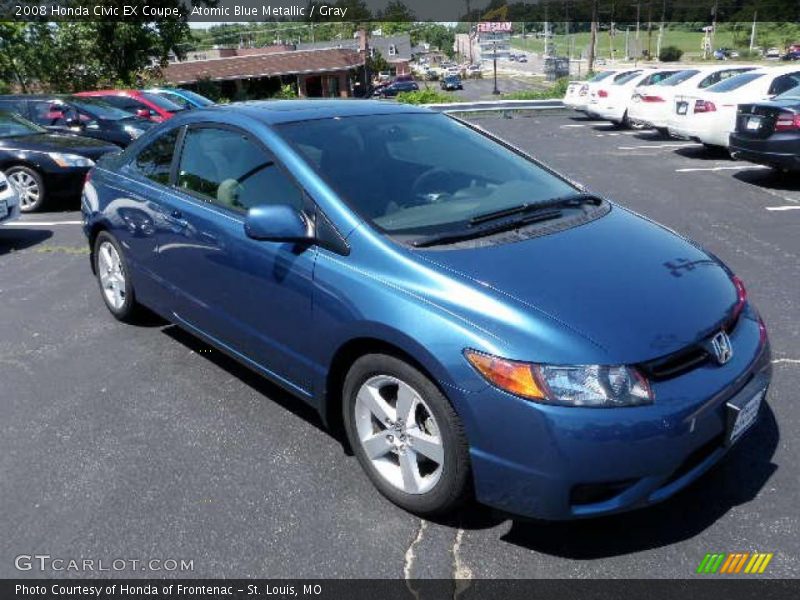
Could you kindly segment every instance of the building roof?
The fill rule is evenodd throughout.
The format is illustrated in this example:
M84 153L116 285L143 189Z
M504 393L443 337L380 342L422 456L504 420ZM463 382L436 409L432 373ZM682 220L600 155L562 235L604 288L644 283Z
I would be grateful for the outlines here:
M205 78L217 81L299 74L320 73L347 70L359 67L363 64L363 57L357 52L345 49L327 49L323 50L293 51L230 57L170 64L164 71L166 81L176 84L192 83Z

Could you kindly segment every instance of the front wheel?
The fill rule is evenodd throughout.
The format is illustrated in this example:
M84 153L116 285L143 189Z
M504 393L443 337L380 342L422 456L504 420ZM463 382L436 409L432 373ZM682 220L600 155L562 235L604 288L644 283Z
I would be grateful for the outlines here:
M97 235L94 246L94 261L95 271L105 304L114 317L121 321L129 322L135 319L138 309L128 267L121 249L115 238L109 232L103 231Z
M470 486L470 475L468 445L460 420L449 402L429 378L407 363L393 356L376 354L362 357L353 364L345 380L343 392L344 423L348 439L358 460L372 482L382 494L399 506L418 515L429 516L449 512L468 497Z
M19 192L20 211L24 213L35 212L43 207L45 200L45 186L41 175L36 171L28 167L19 165L11 167L5 171L7 179L13 183Z

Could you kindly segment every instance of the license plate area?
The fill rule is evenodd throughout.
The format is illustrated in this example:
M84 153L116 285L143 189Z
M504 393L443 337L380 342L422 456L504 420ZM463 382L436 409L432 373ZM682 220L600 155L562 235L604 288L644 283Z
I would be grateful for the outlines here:
M767 389L765 387L754 394L751 392L740 394L731 400L726 404L727 418L727 424L726 445L731 446L742 437L744 433L750 429L757 420L761 405Z
M0 200L0 218L4 218L8 215L9 211L8 205L6 200Z
M756 131L760 129L761 125L761 117L749 117L746 122L745 126L747 131Z
M676 103L676 113L679 115L686 115L688 111L688 102L682 101Z

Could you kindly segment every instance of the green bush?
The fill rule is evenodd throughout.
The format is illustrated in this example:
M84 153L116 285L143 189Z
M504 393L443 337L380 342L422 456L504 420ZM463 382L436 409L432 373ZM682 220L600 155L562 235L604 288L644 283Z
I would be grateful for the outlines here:
M566 92L570 80L567 76L557 80L551 87L543 89L536 89L522 90L502 95L503 99L518 100L536 100L559 99L563 98Z
M289 84L285 84L281 86L280 90L270 97L273 99L298 99L298 94L293 85Z
M397 101L401 103L414 104L430 104L449 103L454 101L452 97L446 94L440 92L432 88L426 88L415 91L407 92L403 92L397 95Z
M675 46L667 46L662 48L659 55L659 60L662 62L676 62L680 60L683 54L683 50Z

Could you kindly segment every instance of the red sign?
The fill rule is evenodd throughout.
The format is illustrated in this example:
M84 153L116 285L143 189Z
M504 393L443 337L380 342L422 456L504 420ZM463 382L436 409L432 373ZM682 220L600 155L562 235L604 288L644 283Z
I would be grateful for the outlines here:
M478 24L478 31L483 33L496 32L511 32L512 26L512 22L482 22Z

